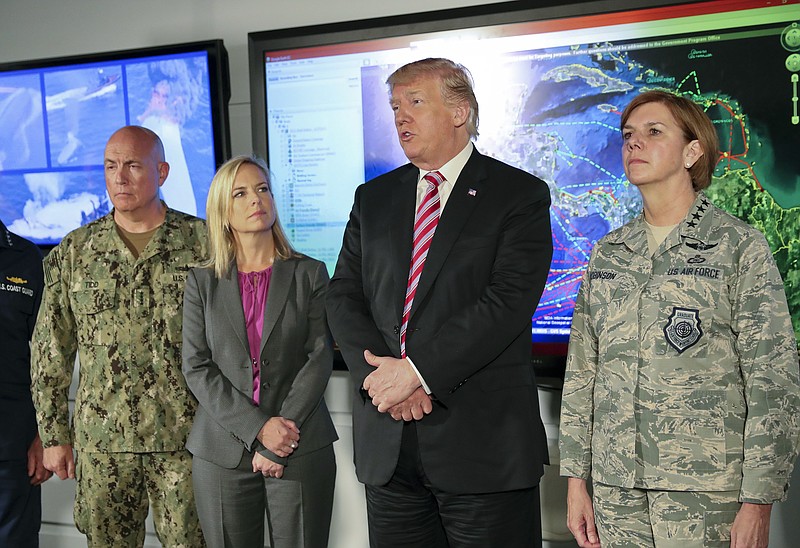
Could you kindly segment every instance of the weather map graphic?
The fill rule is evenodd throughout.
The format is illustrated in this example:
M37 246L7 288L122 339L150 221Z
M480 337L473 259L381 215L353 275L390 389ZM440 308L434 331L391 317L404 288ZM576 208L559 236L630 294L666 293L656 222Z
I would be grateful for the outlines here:
M532 324L533 333L558 339L568 334L574 300L594 243L609 231L626 223L641 212L639 193L625 178L620 156L619 115L634 94L650 89L666 89L699 102L719 130L720 148L714 182L707 193L716 204L761 230L767 237L784 280L797 336L800 342L800 170L800 129L793 109L797 108L796 73L783 64L788 54L780 38L798 26L794 23L745 31L734 29L727 35L674 36L642 42L609 43L511 54L503 70L507 89L515 92L504 99L515 107L508 111L507 123L480 134L479 149L537 175L550 184L553 201L551 216L555 252L547 285Z
M800 117L798 101L800 66L800 0L714 0L653 7L639 1L629 10L588 12L552 18L512 14L508 24L468 20L440 30L408 34L408 25L392 29L384 39L344 38L307 48L270 51L265 65L268 119L270 124L269 155L276 182L274 190L286 227L301 250L325 261L332 273L356 186L408 162L397 140L392 110L387 106L387 76L403 64L426 57L446 57L466 66L473 76L480 117L477 150L535 175L547 183L552 197L551 220L554 251L547 284L530 325L534 356L565 356L577 291L596 241L641 213L640 193L626 181L621 158L620 114L635 96L649 89L663 89L689 98L702 106L717 128L721 146L709 196L718 205L761 230L769 242L785 283L797 335L800 341L800 226Z

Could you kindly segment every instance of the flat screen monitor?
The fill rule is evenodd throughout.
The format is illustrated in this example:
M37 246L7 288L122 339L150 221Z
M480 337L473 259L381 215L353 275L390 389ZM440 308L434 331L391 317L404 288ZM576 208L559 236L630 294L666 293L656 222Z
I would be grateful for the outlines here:
M720 205L766 232L786 283L796 327L800 334L800 241L800 129L798 107L800 63L800 6L797 1L723 0L690 3L630 0L578 3L532 8L521 2L249 34L254 149L267 157L273 174L275 198L288 233L299 249L322 260L333 270L356 186L407 162L398 143L388 102L387 76L403 63L440 55L464 64L472 73L481 113L477 149L540 177L549 185L552 198L551 218L554 253L547 285L530 324L534 364L563 367L575 299L592 247L599 238L641 212L640 193L626 180L621 160L620 113L637 93L654 88L670 90L699 101L719 129L722 149L709 195Z
M103 159L105 143L115 130L126 125L142 125L155 131L162 139L170 172L161 195L170 207L204 217L206 196L216 167L231 155L227 107L230 94L227 53L221 40L209 41L85 55L0 64L0 185L0 217L10 230L43 246L56 245L66 233L109 212L112 207L105 190Z

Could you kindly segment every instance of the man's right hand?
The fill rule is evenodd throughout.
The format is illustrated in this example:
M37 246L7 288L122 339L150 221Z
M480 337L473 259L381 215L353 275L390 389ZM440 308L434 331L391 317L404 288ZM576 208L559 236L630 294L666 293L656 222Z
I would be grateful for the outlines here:
M75 467L73 449L71 445L60 445L46 448L44 450L43 464L46 469L56 474L61 480L70 479L75 479Z

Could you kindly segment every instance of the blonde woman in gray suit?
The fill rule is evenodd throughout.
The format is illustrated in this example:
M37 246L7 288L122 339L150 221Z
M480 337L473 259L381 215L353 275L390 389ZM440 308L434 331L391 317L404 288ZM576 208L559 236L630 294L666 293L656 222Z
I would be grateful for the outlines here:
M325 548L328 541L336 468L332 443L338 439L323 398L332 367L332 345L325 318L324 299L329 276L323 263L294 251L279 223L271 191L268 168L261 160L241 155L223 164L213 179L207 203L207 218L211 256L206 266L190 270L185 288L183 330L183 373L199 404L187 446L193 455L193 478L199 517L209 547L262 547L266 514L272 548Z

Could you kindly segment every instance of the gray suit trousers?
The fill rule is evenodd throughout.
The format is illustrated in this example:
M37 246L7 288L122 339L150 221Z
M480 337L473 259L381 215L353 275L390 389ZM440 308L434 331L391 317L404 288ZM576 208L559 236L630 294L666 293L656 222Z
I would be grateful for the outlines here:
M233 469L224 468L198 457L193 457L192 471L194 491L208 496L196 496L197 509L205 539L209 548L261 548L264 544L264 520L265 514L270 531L269 540L271 548L327 548L333 502L336 468L333 446L328 445L318 450L292 458L281 479L263 477L260 473L253 473L251 463L253 454L244 450L239 465Z

